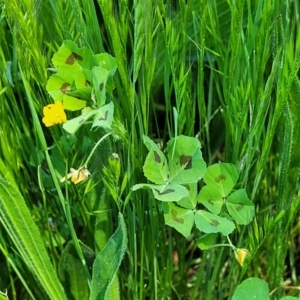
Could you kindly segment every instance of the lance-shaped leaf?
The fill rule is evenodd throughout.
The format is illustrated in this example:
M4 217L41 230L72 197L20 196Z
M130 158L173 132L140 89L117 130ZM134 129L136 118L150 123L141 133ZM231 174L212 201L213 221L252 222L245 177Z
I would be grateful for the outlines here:
M202 188L198 196L198 202L205 206L208 210L215 214L219 214L223 205L224 201L219 189L216 189L214 186L210 185L212 186L207 185Z
M113 122L114 107L113 102L110 102L110 103L99 108L96 113L94 117L94 122L93 120L92 128L98 127L107 128L111 128L112 120Z
M188 237L191 233L192 228L194 224L194 212L191 210L185 209L175 205L175 204L168 202L164 202L163 205L164 212L165 224L174 228L183 235L185 236L183 237Z
M206 170L206 164L202 157L201 149L201 145L198 139L181 135L171 140L170 140L167 146L168 150L169 167L170 171L169 177L171 182L183 184L194 183L198 182L204 175Z
M226 202L226 206L229 213L237 223L245 225L250 223L254 216L255 211L254 204L249 200L246 192L243 188L234 192L227 198Z
M237 182L239 174L236 166L232 164L226 163L218 163L220 164L215 164L208 167L203 180L209 186L211 186L219 190L222 197L225 197L230 193Z
M113 298L109 297L110 292L110 288L123 258L124 257L127 245L127 232L125 222L122 214L119 212L119 223L118 227L113 235L112 235L103 249L98 255L94 263L93 270L93 275L91 283L91 294L89 300L108 300ZM120 299L118 296L116 299ZM115 291L116 293L119 291Z
M164 201L169 202L167 201L176 202L189 195L189 193L187 189L183 186L178 184L156 185L152 184L137 184L132 187L133 192L134 191L143 188L150 188L153 192L154 196L157 200Z
M145 144L149 151L149 152L146 158L143 168L144 173L148 180L149 180L157 184L161 184L162 185L166 183L168 178L168 169L167 162L166 158L163 153L159 148L149 137L145 136L143 136L143 140Z
M235 227L234 223L226 218L224 218L206 211L200 210L195 213L195 223L197 228L201 231L205 233L216 233L220 232L224 235L228 235L233 231Z

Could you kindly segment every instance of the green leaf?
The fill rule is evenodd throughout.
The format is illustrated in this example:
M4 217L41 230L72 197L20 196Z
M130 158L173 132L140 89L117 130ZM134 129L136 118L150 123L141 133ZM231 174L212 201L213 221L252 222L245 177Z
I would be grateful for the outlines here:
M16 250L18 255L26 264L29 271L33 274L35 279L43 288L49 299L60 299L65 300L66 298L62 287L51 263L38 229L32 218L31 214L25 203L24 199L16 188L0 177L0 223L6 233L10 238Z
M63 100L63 102L62 102L65 109L68 110L74 111L83 109L86 105L86 101L80 100L74 97L68 95L64 95Z
M266 282L258 278L248 278L238 285L233 295L232 300L252 300L256 299L263 300L268 300L269 298L269 290L268 286Z
M125 253L127 245L127 234L125 222L122 214L119 212L119 224L117 229L113 235L112 235L103 249L97 256L93 268L93 275L91 283L91 294L89 300L104 300L108 299L110 292L110 287L120 265Z
M223 197L222 196L220 192L220 190L216 189L212 186L211 185L207 185L202 188L198 196L198 202L205 206L208 210L215 214L219 214L221 210L224 203Z
M212 186L220 191L222 197L225 197L230 193L237 182L239 175L237 167L235 165L227 163L218 163L220 164L215 164L208 167L203 180L207 185Z
M86 276L82 262L79 258L76 250L72 241L70 241L66 246L62 252L60 259L58 268L58 272L59 278L63 285L65 289L68 299L88 299L90 292ZM95 255L93 251L88 247L81 243L82 252L89 269L91 269L95 259Z
M234 192L227 198L226 202L226 206L229 213L232 217L237 223L245 225L250 223L254 216L255 210L254 204L249 200L246 192L243 188Z
M63 96L67 93L71 91L71 85L74 79L74 76L69 76L62 74L53 74L48 80L46 87L46 89L50 95L54 100L62 100Z
M113 122L114 111L114 107L113 102L110 102L110 103L99 108L96 113L94 117L94 122L93 120L92 128L98 127L107 128L111 128L112 120Z
M228 235L233 231L235 227L234 223L226 218L223 218L219 216L206 211L200 210L195 213L195 223L197 228L201 231L205 233L216 233L220 232L224 235Z
M109 71L109 76L112 77L115 73L117 69L117 63L116 58L113 57L107 53L102 53L93 56L93 61L95 65L100 67L104 68Z
M168 169L166 157L164 155L157 145L148 137L147 136L143 136L144 145L145 144L149 151L149 152L146 158L143 168L144 174L147 178L149 180L157 184L164 184L167 182L168 176Z
M218 233L209 233L211 234L206 234L202 235L199 239L196 240L197 244L198 247L202 250L207 250L215 246L216 237L218 236Z
M149 184L137 184L132 187L133 192L134 191L135 191L142 188L148 188L152 189L154 196L157 200L164 201L171 201L176 202L189 195L188 191L184 186L176 184L159 185Z
M286 296L282 298L279 299L282 300L299 300L300 298L291 296Z
M58 72L62 71L70 74L77 71L74 70L80 70L83 68L90 69L92 61L92 52L88 47L79 48L74 42L70 40L66 40L58 50L53 56L52 61L55 67L57 68Z
M97 110L92 110L88 112L70 120L69 120L63 124L63 129L65 129L68 133L73 134L87 121L93 116L97 113Z
M172 203L168 202L164 202L163 205L164 212L165 224L174 228L179 232L185 237L186 237L190 236L192 228L194 224L194 212L191 210L189 210L179 207Z
M169 177L170 182L183 184L194 183L198 182L204 175L206 170L206 164L202 158L202 154L200 149L201 145L198 139L181 135L170 140L167 146L168 150L169 166L170 172Z
M197 201L197 183L191 183L193 184L185 185L184 185L189 192L189 194L188 196L183 198L179 201L178 200L177 204L184 208L190 209L194 209L196 207Z
M103 106L105 104L106 98L106 85L109 75L109 71L106 69L102 67L95 67L92 69L93 79L93 83L95 95L96 95L97 103L99 106Z

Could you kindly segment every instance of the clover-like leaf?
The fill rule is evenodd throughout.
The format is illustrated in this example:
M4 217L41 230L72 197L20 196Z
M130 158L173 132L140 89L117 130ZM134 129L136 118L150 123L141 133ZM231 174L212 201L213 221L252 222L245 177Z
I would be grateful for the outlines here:
M208 210L215 214L219 214L221 210L224 203L224 201L219 189L217 189L212 186L206 185L201 190L198 196L198 202L205 206Z
M198 139L181 135L170 140L167 146L168 150L169 167L170 171L169 177L171 182L176 183L184 184L195 183L199 181L204 175L206 170L206 164L202 157L201 149L201 145Z
M106 85L109 75L109 71L106 69L102 67L95 67L92 69L93 77L93 82L94 90L96 97L98 105L100 106L104 105L104 104L106 100Z
M237 223L245 225L250 223L254 216L255 210L254 205L249 199L245 190L241 189L234 192L230 195L228 197L226 201L226 206L229 213L232 217Z
M167 183L168 177L168 169L167 162L166 158L163 153L159 148L149 137L145 136L143 136L143 140L145 144L149 151L149 152L146 158L143 168L144 173L148 180L149 180L157 184L163 184Z
M194 224L194 214L192 210L185 209L178 206L170 202L164 202L163 205L164 212L165 224L174 228L179 232L185 237L188 237L191 233L192 228Z
M114 107L113 102L110 102L110 103L99 108L96 113L94 117L94 122L93 120L92 128L98 127L107 128L111 128L112 120L113 122Z
M205 234L200 237L200 238L196 240L197 246L202 250L207 250L215 246L216 244L216 238L218 235L218 233L211 233L209 234Z
M195 224L197 228L201 231L205 233L216 233L220 232L224 235L228 235L233 231L235 227L234 223L226 218L223 218L219 216L206 211L200 210L198 210L195 214Z
M63 124L63 127L68 133L73 134L87 121L93 116L96 114L97 110L91 110L88 112L83 114L78 117L72 119Z
M183 186L178 184L156 185L152 184L137 184L132 187L133 192L134 191L135 191L142 188L148 188L152 189L154 197L158 200L162 201L171 202L176 202L180 200L185 197L187 197L189 193L187 189Z
M215 188L219 190L223 198L224 197L225 197L230 193L237 182L239 175L238 171L237 166L234 165L229 163L218 163L220 164L215 164L208 167L203 180L207 185Z
M197 183L191 183L193 184L184 185L187 189L189 191L189 195L186 197L185 197L176 203L184 208L189 209L193 209L196 207L197 201Z
M86 106L86 101L80 100L74 97L67 95L66 94L63 98L63 105L66 110L74 111L82 109Z

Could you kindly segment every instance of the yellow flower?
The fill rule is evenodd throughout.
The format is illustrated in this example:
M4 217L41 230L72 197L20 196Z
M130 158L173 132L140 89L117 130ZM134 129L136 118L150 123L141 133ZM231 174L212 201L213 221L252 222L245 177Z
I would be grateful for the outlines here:
M42 121L47 127L52 126L58 124L65 123L67 120L66 114L65 113L63 104L59 101L55 101L55 103L54 104L50 104L44 107L43 110L44 117L43 117Z
M70 179L71 177L71 181L75 184L77 184L82 181L89 177L90 174L86 166L82 167L77 170L73 168L70 168L70 173L66 176L60 179L60 182L64 182L66 179Z
M241 266L243 266L245 259L249 254L249 250L244 248L239 248L235 250L235 257Z

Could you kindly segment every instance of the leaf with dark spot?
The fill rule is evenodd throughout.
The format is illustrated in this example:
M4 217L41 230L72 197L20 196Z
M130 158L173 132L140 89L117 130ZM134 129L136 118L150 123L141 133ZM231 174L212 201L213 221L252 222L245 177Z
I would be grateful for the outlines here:
M154 156L155 162L160 163L161 163L161 159L159 155L155 150L154 152Z
M212 219L210 223L212 226L217 227L219 224L220 223L216 220Z
M168 189L164 191L162 191L162 192L157 189L154 190L160 195L163 195L171 193L175 191L174 189Z
M105 113L105 116L98 119L100 121L106 121L107 120L108 112L107 110Z
M172 209L171 211L172 217L173 220L181 224L185 223L183 222L185 221L181 218L178 218L178 214L176 210Z
M180 158L180 164L181 166L186 165L184 169L187 170L192 168L192 157L187 155L181 155Z
M237 211L241 211L244 207L244 205L240 204L242 205L237 206L236 209Z
M102 83L104 82L100 83L99 88L99 89L102 93L104 87L104 83Z
M81 119L78 123L78 124L82 124L85 120L86 119Z
M77 60L78 60L82 61L83 59L83 57L74 52L72 52L66 60L65 63L69 65L75 64L73 63Z
M85 86L90 86L90 81L86 79L85 82Z
M61 89L60 87L61 92L65 94L66 93L70 91L69 86L71 85L68 83L64 83L63 85L62 83Z
M215 178L215 181L218 183L222 182L220 181L225 181L226 180L226 176L225 176L221 174L219 176Z

